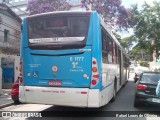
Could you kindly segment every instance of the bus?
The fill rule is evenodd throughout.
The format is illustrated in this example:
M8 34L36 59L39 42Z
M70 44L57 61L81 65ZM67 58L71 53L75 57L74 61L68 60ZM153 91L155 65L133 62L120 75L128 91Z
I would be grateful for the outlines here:
M52 12L40 14L29 16L23 19L22 24L22 32L20 48L20 76L22 76L20 80L19 93L19 98L22 103L29 103L46 104L63 106L82 107L100 107L106 105L110 101L114 101L116 94L120 89L120 88L126 84L128 77L128 73L129 59L127 55L118 41L114 36L103 20L100 16L96 11L91 11L87 12L83 11L61 11L57 12Z

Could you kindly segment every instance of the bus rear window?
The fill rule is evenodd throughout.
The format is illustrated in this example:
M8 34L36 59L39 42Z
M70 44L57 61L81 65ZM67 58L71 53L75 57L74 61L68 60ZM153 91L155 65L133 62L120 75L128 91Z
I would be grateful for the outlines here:
M47 38L70 37L83 37L85 38L88 32L89 20L89 16L74 16L76 17L68 16L57 16L59 17L42 18L37 19L33 20L30 20L29 23L28 32L29 30L29 39ZM66 39L69 40L71 39Z

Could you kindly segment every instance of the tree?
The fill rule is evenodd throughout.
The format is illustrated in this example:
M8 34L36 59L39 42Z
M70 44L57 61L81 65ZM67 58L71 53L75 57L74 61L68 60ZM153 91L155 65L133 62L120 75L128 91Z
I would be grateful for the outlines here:
M115 26L117 30L127 30L128 27L130 27L130 19L128 18L128 14L127 9L123 6L121 4L121 0L81 0L82 6L83 7L85 7L88 11L89 9L88 5L89 6L91 6L91 10L95 10L96 11L103 17L106 23L115 28Z
M140 11L139 12L136 6L137 5L132 6L132 9L130 9L130 15L132 19L132 24L135 25L134 30L135 36L139 38L139 44L141 48L142 48L146 47L144 46L147 41L149 41L153 43L156 42L152 47L153 52L160 50L160 18L160 13L159 15L160 7L160 2L153 2L153 4L152 6L148 4L145 2L142 7L142 10ZM151 47L146 48L149 49L151 49Z
M134 45L132 44L138 40L133 36L129 36L124 38L120 38L122 37L118 34L114 32L113 33L116 38L120 43L123 47L124 48L128 50L132 48L131 47Z
M28 10L30 15L42 13L56 11L68 10L70 7L67 1L65 0L30 0L28 1L27 10Z

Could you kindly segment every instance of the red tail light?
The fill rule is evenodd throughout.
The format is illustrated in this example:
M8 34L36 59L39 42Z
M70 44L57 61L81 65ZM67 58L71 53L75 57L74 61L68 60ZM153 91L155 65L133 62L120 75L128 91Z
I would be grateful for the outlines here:
M96 63L96 61L91 62L95 65Z
M22 83L23 81L22 77L22 73L23 67L22 69L23 64L22 60L20 60L20 64L19 71L20 72L19 75L19 82Z
M92 85L96 85L97 81L95 80L90 81L92 82Z
M145 90L149 87L147 85L139 84L135 87L139 90Z
M99 78L99 75L93 75L93 78Z

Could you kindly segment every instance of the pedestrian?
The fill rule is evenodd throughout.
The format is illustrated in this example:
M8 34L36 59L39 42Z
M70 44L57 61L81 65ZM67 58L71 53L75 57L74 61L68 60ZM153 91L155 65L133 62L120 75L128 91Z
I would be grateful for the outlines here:
M159 98L160 96L160 81L159 79L158 84L156 88L156 94Z

